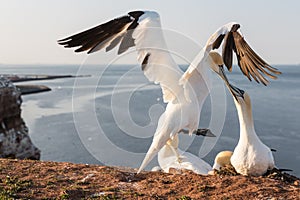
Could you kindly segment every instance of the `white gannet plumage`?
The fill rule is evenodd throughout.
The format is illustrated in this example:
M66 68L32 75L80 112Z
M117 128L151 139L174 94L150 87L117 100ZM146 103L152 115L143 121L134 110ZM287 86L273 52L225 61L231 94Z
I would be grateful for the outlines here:
M184 169L193 171L193 172L198 174L207 175L210 170L212 169L210 165L206 162L200 158L193 154L188 152L185 152L178 148L179 140L178 135L175 135L173 139L169 139L167 143L161 149L158 153L158 162L160 167L164 172L169 173L169 169L173 168L177 170L181 170Z
M160 85L162 89L164 102L167 103L166 110L161 116L151 145L138 172L140 172L147 165L170 138L172 138L183 129L187 129L191 135L198 127L202 105L208 94L208 81L207 74L209 71L208 65L210 66L214 64L208 56L202 56L203 61L201 65L206 67L199 67L187 76L183 85L179 85L179 80L182 76L183 72L175 62L168 51L161 27L158 13L150 11L135 11L130 12L126 15L85 31L58 41L62 45L67 48L79 47L75 52L87 51L91 53L104 48L108 51L115 47L120 43L118 53L123 53L130 47L135 46L138 56L138 60L141 64L145 75L148 79Z
M248 93L230 84L227 79L225 75L220 77L222 77L232 96L237 110L239 120L240 128L240 137L237 145L234 150L231 156L230 150L224 155L217 155L216 160L219 156L223 159L225 156L225 161L228 162L228 158L230 158L230 162L237 172L243 175L251 175L258 176L264 174L267 170L275 167L272 153L271 149L264 144L259 138L256 133L254 128L254 124L252 114L252 109L250 97ZM214 169L220 167L218 161L215 160Z
M222 162L228 163L230 159L237 172L246 175L260 175L264 173L269 169L274 168L274 161L271 149L264 145L255 133L252 115L251 104L249 95L243 91L229 83L225 75L222 67L220 67L218 74L222 77L234 98L235 104L238 111L240 126L240 140L233 154L229 151L221 152L216 156L213 168L217 169L225 163ZM236 54L238 65L245 76L246 75L251 82L252 78L257 82L266 85L270 82L263 76L266 75L273 79L278 78L274 75L282 74L276 68L272 67L263 60L247 43L239 30L240 26L238 23L232 22L219 28L208 40L205 47L206 51L211 51L215 49L219 49L223 41L222 52L222 61L218 61L220 66L221 65L225 64L229 71L232 71L233 52ZM213 70L218 72L218 68ZM251 141L247 139L252 138Z
M250 96L245 92L233 86L229 86L235 88L231 89L231 93L238 92L235 96L234 100L238 115L240 127L240 134L238 143L234 150L230 160L232 165L239 174L246 175L250 175L259 176L264 174L268 169L272 169L275 167L274 160L271 149L262 142L257 135L255 131L252 113L252 110Z
M59 44L67 48L79 47L74 52L81 52L85 51L92 53L104 48L109 51L119 45L118 54L125 52L131 47L135 47L138 55L138 61L140 62L145 75L149 80L160 85L163 93L163 100L167 104L165 112L161 115L152 143L138 171L139 172L148 164L169 139L174 137L181 129L187 129L191 135L198 127L201 109L204 101L209 93L210 81L208 74L209 68L211 68L224 78L223 68L215 55L211 50L218 46L215 44L222 42L217 34L215 41L210 38L204 50L198 54L185 73L177 65L168 51L161 27L160 18L158 13L151 11L133 11L124 16L109 21L105 23L58 41ZM216 32L227 33L227 29L220 31ZM229 31L226 38L230 38L231 31ZM267 68L275 73L277 69ZM225 40L225 44L229 44L229 40Z

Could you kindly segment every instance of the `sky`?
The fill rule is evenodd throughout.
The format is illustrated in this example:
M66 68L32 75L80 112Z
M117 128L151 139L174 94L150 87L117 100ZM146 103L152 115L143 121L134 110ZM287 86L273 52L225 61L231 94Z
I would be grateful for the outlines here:
M118 0L111 0L107 1L93 0L86 1L78 0L45 0L41 1L35 0L0 0L0 64L79 64L86 58L86 54L76 54L70 49L65 49L57 44L57 40L123 15L132 10L156 10L160 15L163 28L177 32L196 42L200 46L204 44L211 34L215 32L217 28L231 21L235 21L241 24L241 30L245 38L256 51L271 64L300 64L300 53L299 49L300 43L300 1L296 0L283 1L279 0L258 0L246 1L232 0L220 1L212 0L208 1L200 0L174 0L152 1L130 0L126 1ZM123 62L130 63L136 63L135 59L129 58ZM190 47L183 45L187 52Z

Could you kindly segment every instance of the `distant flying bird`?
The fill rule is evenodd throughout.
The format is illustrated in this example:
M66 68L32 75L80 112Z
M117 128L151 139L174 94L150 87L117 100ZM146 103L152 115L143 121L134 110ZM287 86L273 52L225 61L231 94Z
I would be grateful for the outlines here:
M169 139L166 144L161 149L158 153L158 162L160 166L160 167L165 173L169 173L170 169L181 170L185 169L186 170L190 170L198 174L207 175L210 170L212 170L212 167L202 159L191 153L182 151L178 146L179 142L179 140L178 135L175 135L173 139Z
M228 85L233 96L236 97L234 100L238 115L240 127L240 134L238 143L234 150L230 160L232 165L239 174L246 175L251 175L258 176L262 175L267 172L268 169L272 169L275 167L274 160L271 149L262 142L257 135L255 131L253 119L252 114L252 110L250 97L247 93L240 89L231 85Z
M215 38L211 37L205 49L198 54L185 73L177 65L169 52L162 31L159 14L152 11L133 11L124 16L112 20L85 31L58 41L59 44L67 48L77 47L76 52L86 51L92 53L104 48L109 51L119 45L118 54L125 52L131 47L135 47L138 55L138 60L145 75L149 80L161 86L164 102L167 103L166 110L161 116L151 145L142 164L138 171L139 173L150 162L157 153L166 143L171 137L171 139L183 129L187 129L191 135L198 127L202 106L209 92L210 77L208 75L210 68L227 81L222 65L223 61L222 57L216 52L210 51L220 46L221 40L220 36ZM228 34L225 38L226 44L230 44L229 35L236 34L237 28L227 31L223 28L225 30L216 32L222 34ZM254 70L260 69L260 66L251 65L250 69ZM225 56L226 63L229 59L228 52ZM268 67L275 73L278 73L275 69ZM249 58L258 59L257 57L247 57L249 61ZM231 50L237 48L225 48Z

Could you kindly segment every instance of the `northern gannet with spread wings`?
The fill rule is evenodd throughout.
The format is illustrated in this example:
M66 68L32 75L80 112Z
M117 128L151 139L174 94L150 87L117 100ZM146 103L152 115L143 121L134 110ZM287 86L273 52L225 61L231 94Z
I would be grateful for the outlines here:
M224 79L225 75L221 63L222 58L215 52L211 52L212 49L216 48L220 42L220 37L210 39L204 51L200 53L191 64L185 73L177 65L168 51L161 27L160 18L158 13L151 11L133 11L124 16L114 19L90 29L58 41L59 44L67 48L77 47L76 52L86 51L92 53L104 48L109 51L119 45L118 54L123 53L131 47L135 47L137 51L139 61L146 77L155 83L160 84L163 94L163 100L167 104L165 112L161 116L152 143L138 171L139 172L150 162L157 153L167 142L171 138L183 129L188 129L190 134L197 130L199 122L201 109L204 101L209 93L208 85L210 80L207 74L210 67ZM270 68L275 73L276 69Z

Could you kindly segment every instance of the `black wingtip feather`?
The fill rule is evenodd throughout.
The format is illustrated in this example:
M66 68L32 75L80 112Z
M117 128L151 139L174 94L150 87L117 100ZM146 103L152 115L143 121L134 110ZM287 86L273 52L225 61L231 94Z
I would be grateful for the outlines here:
M231 32L229 32L225 39L225 44L222 54L223 60L225 65L230 72L232 69L233 54L233 50L235 50L234 40L233 36Z
M240 24L234 24L231 28L231 32L235 32L240 28Z
M219 35L217 39L216 39L212 45L212 49L215 50L213 49L218 49L220 46L225 36L225 34L220 34L222 35Z
M136 19L137 19L146 12L143 11L132 11L127 14L135 18Z
M147 66L149 60L150 54L151 53L147 53L142 62L141 69L142 67L142 71L144 71Z
M87 51L88 54L94 52L103 48L110 44L111 40L117 35L123 31L126 26L135 20L131 18L142 14L142 12L132 12L131 15L133 16L127 15L122 17L116 18L100 25L94 27L87 30L62 39L58 40L58 44L63 46L67 48L76 47L80 47L74 51L77 52ZM116 46L118 44L112 44L109 48Z

